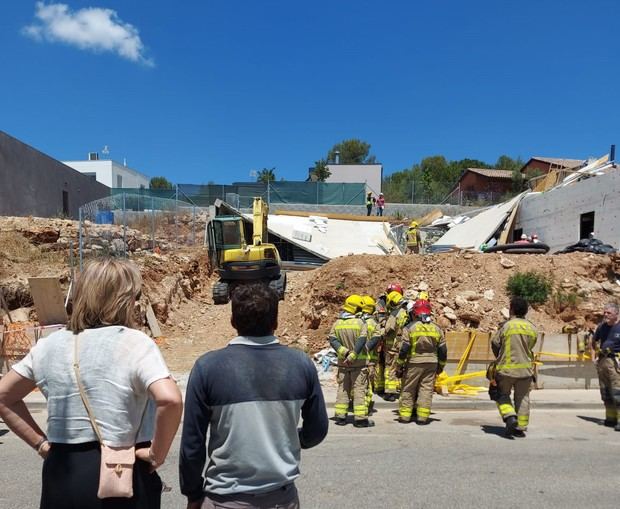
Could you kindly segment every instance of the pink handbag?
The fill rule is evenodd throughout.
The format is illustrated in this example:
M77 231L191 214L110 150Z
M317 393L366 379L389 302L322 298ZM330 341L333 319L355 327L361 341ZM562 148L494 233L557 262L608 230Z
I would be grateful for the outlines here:
M103 442L101 433L95 419L82 384L79 369L79 333L75 337L74 356L74 370L81 398L88 414L91 424L101 446L101 455L100 476L97 497L101 499L117 497L126 498L133 498L133 468L136 460L135 453L135 446L123 447L106 446Z

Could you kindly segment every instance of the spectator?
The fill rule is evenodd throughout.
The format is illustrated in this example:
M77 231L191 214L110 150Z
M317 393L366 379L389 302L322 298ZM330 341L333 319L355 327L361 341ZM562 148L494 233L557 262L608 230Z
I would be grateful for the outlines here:
M188 380L180 458L180 480L182 493L188 497L188 509L278 507L284 509L299 508L299 503L294 481L299 475L300 448L310 448L320 443L326 435L328 426L327 412L315 367L305 353L282 345L273 334L277 327L278 299L277 293L263 283L256 282L239 285L232 293L232 324L239 334L225 348L204 354L196 362ZM209 432L209 457L203 477L207 452L205 444ZM296 428L301 414L303 421L301 428Z
M102 259L88 265L77 280L72 315L66 328L39 340L29 353L0 382L0 414L9 428L45 460L42 475L41 509L84 509L109 507L130 508L160 508L162 481L154 470L163 464L180 422L182 407L181 394L173 380L158 348L151 338L134 328L134 308L139 295L142 281L138 270L131 262L115 259ZM101 458L99 435L106 445L120 447L135 446L136 463L133 472L133 498L102 499L97 498ZM37 386L47 400L48 421L47 436L36 424L23 400ZM78 374L97 424L97 432L93 428L76 379ZM74 370L74 354L80 368ZM149 397L154 398L156 409L149 403Z
M379 216L383 216L384 212L385 205L385 201L383 193L379 193L379 197L376 201L377 212L376 215Z

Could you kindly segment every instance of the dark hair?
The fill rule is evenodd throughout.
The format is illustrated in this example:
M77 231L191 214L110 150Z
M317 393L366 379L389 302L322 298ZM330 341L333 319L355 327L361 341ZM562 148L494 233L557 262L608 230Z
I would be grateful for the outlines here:
M273 333L277 324L278 310L278 304L279 300L276 291L269 287L267 283L262 282L240 283L232 292L231 300L232 312L232 323L239 335L246 336L266 336Z
M520 296L515 296L511 298L510 306L511 312L518 317L525 317L528 311L528 303L526 299Z

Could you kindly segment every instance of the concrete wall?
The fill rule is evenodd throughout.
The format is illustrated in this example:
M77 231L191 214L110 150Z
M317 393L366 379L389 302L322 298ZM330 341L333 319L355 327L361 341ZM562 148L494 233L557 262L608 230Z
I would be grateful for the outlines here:
M97 181L111 188L115 188L119 187L126 188L135 188L137 189L141 187L148 188L150 181L149 177L133 169L111 160L97 160L93 161L64 161L63 163L82 173L95 173ZM121 186L117 185L119 175L122 179Z
M480 210L480 207L474 207L453 205L413 204L399 204L387 203L384 216L393 216L399 214L403 217L414 218L419 218L432 211L438 209L442 211L444 215L454 216ZM367 211L365 205L326 205L304 204L272 204L270 210L272 213L278 210L286 210L315 212L319 215L322 213L335 213L352 214L365 216Z
M366 183L367 191L372 191L376 196L381 192L381 188L383 168L381 164L362 164L358 165L352 164L328 164L327 166L331 173L330 177L326 179L326 182L333 183Z
M0 130L0 215L53 217L63 214L63 190L68 194L68 216L77 219L79 207L86 203L110 195L109 188L14 138Z
M580 240L580 215L594 211L594 236L616 248L620 248L620 169L607 174L589 178L565 187L552 189L543 193L530 193L523 198L519 207L514 228L529 234L537 233L541 241L549 245L552 253Z

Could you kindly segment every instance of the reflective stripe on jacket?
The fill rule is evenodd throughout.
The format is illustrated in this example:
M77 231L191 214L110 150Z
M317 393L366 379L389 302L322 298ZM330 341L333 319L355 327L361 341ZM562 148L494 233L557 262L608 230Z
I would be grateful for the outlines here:
M409 362L409 364L428 363L438 362L441 366L445 365L447 358L447 348L443 332L436 324L417 321L415 323L411 323L404 328L401 335L403 346L400 351L407 350L406 359L400 359L399 363Z
M408 315L403 306L391 310L391 311L387 319L384 332L384 346L389 349L393 347L395 339L402 329L406 324L408 320Z
M498 373L517 378L525 378L533 375L533 349L536 343L538 334L533 324L524 318L513 318L504 323L504 324L492 339L492 349L496 356L497 370Z
M338 348L335 348L337 352L340 361L344 359L344 351L354 352L359 338L363 337L365 341L367 334L367 328L364 320L354 315L347 314L343 314L334 324L331 329L329 336L330 342L333 346L333 339L341 345L344 350L338 352ZM359 359L360 355L364 355L364 350L362 350L355 361L350 364L350 367L356 367L365 365L366 361L363 357Z

